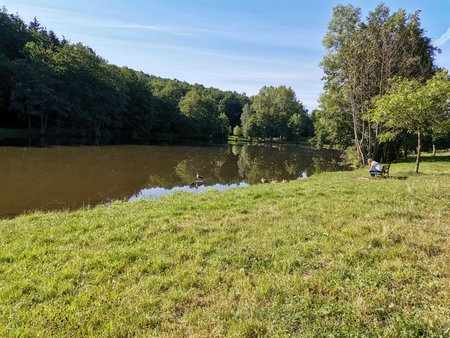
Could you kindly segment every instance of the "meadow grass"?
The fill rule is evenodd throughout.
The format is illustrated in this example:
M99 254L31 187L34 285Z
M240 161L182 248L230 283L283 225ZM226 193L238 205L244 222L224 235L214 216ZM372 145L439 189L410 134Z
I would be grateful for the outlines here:
M34 213L0 221L0 336L62 336L66 337L181 336L205 337L318 336L449 336L449 291L450 156L442 154L436 158L426 157L421 166L422 174L413 174L414 164L410 162L392 164L390 179L368 179L367 170L318 174L304 180L273 184L263 184L221 192L211 191L201 194L182 193L151 201L120 202L73 212Z

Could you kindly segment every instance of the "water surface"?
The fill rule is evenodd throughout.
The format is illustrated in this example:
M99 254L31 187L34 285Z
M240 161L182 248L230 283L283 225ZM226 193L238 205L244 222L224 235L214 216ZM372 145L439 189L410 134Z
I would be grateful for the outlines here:
M307 177L318 171L339 169L337 162L340 155L335 151L318 152L304 147L285 145L270 145L176 146L120 145L108 146L0 147L0 216L15 215L33 210L74 209L85 206L90 206L114 200L132 200L142 198L156 198L179 191L198 192L213 188L219 190L245 186L261 182L261 177L273 180L291 180ZM191 185L196 179L197 172L204 177L204 184L199 186Z

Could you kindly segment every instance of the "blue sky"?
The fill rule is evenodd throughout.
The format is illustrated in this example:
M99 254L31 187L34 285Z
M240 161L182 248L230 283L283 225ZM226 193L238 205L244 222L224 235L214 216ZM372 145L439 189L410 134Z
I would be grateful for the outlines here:
M298 98L310 110L317 107L317 100L322 89L322 71L319 65L324 53L321 43L335 5L349 3L362 8L364 16L377 5L380 1L284 0L135 0L122 1L90 0L66 1L62 0L0 0L0 5L6 7L10 13L18 13L27 23L35 17L46 27L55 31L59 36L64 35L71 43L80 42L89 46L111 63L167 78L174 78L185 81L253 95L264 85L287 85L294 89ZM450 69L450 0L393 0L384 2L393 11L402 8L411 13L421 8L422 25L426 33L443 52L436 57L436 65Z

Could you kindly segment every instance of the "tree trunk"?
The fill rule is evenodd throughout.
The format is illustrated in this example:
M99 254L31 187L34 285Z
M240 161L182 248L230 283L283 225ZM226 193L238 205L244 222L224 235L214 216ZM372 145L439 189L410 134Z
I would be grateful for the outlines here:
M59 135L60 129L61 121L58 117L56 131L56 135Z
M418 173L419 173L419 167L421 152L421 143L422 133L420 129L418 132L417 155L416 160L416 162L415 172Z
M351 101L351 109L353 126L354 136L354 143L356 148L357 156L359 160L360 165L365 165L365 159L364 154L362 150L360 141L358 135L358 128L357 109L355 99L353 95L352 94Z
M435 156L436 154L436 146L434 142L433 141L432 148L432 155Z
M41 135L46 134L47 123L48 119L48 115L46 114L40 116L41 122Z

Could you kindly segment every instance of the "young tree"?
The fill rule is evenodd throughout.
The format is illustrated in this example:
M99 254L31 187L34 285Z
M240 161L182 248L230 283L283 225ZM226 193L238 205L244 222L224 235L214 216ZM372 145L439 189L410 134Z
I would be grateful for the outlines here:
M217 118L218 123L217 124L218 128L217 133L218 136L223 139L227 139L227 138L231 132L231 129L229 120L226 114L221 112Z
M253 113L254 112L251 105L247 103L247 104L244 105L242 109L242 113L240 117L241 124L242 128L246 123L247 121Z
M407 79L395 78L390 82L390 86L386 94L378 97L374 100L374 108L371 113L371 120L384 126L385 130L383 134L378 136L382 139L393 139L401 130L405 130L410 133L417 132L417 152L415 172L418 173L421 154L421 146L424 133L440 123L444 123L449 119L450 113L450 84L447 71L440 71L425 83L423 83L416 79Z
M243 135L242 128L238 125L236 125L233 129L233 135L236 136L241 136Z

